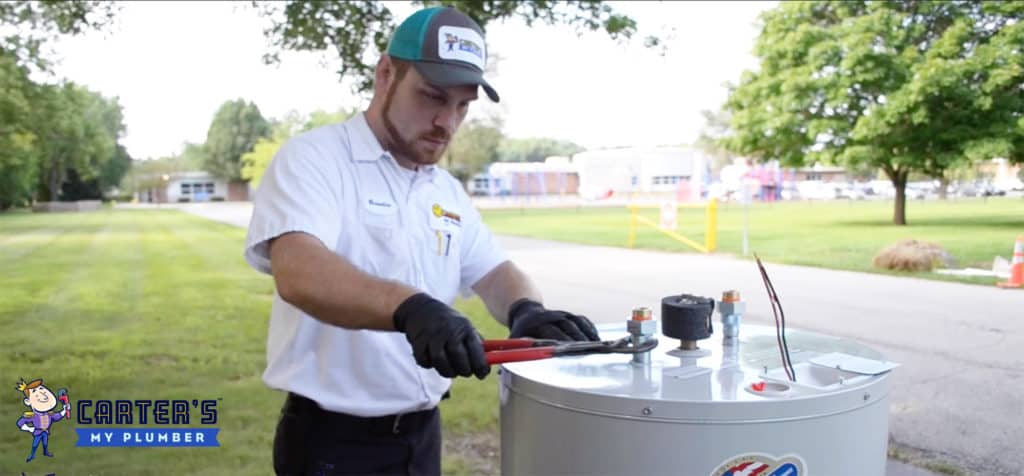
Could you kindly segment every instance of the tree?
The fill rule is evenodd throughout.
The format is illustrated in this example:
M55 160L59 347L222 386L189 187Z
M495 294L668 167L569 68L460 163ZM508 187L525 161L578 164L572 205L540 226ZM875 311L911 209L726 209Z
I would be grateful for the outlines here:
M56 197L68 172L54 165L69 163L88 166L93 159L101 160L103 151L93 148L73 154L68 150L54 156L57 149L76 143L102 147L102 133L95 138L87 135L97 132L95 127L82 123L76 114L87 114L88 103L87 94L73 92L56 87L37 84L29 79L30 71L49 73L49 52L44 50L47 44L61 34L71 35L106 26L112 19L117 7L114 2L89 1L69 2L9 0L0 3L0 91L4 91L0 98L0 210L30 203L37 189L43 192L45 198ZM94 171L82 169L81 173L89 177ZM40 184L41 173L46 173L46 181ZM46 142L56 137L58 143Z
M61 187L61 198L66 201L81 200L100 200L106 197L111 190L117 187L132 165L132 161L125 148L117 143L113 156L100 166L92 178L83 178L82 174L76 169L68 169L66 178Z
M185 142L182 153L174 157L182 171L194 171L202 168L205 161L205 151L204 144L198 144Z
M116 144L114 155L100 169L96 179L101 193L105 194L113 188L117 188L132 166L133 161L125 147L120 144Z
M16 65L11 57L0 54L0 88L6 92L0 99L0 182L0 208L28 204L35 194L40 200L79 199L82 192L90 198L98 198L99 182L89 188L83 185L101 176L108 161L115 159L117 142L125 129L121 109L116 98L109 99L70 82L57 85L37 85L28 80L27 67ZM70 175L77 183L65 188L65 183ZM70 195L61 194L65 189L76 191ZM110 173L118 173L115 168Z
M582 151L582 147L572 142L549 138L504 138L499 145L498 152L498 160L505 162L537 162L542 161L551 156L570 156Z
M259 139L252 150L241 157L242 162L241 177L255 186L259 185L263 174L282 145L295 134L311 130L318 127L343 122L357 113L357 109L341 109L332 113L320 110L315 111L307 116L301 116L295 111L289 112L283 119L272 121L273 125L271 137Z
M257 142L252 150L242 156L242 164L241 175L242 179L247 181L252 185L257 187L260 183L263 175L272 160L285 141L277 138L261 138Z
M720 109L716 111L704 110L700 112L706 121L695 143L695 147L709 156L712 162L712 169L717 171L730 164L736 156L728 148L723 146L723 140L732 135L730 126L731 116L728 111Z
M117 143L124 130L121 108L116 98L109 99L71 82L58 85L43 85L37 88L33 101L32 122L33 133L37 138L39 154L39 173L38 198L44 200L75 199L75 197L63 197L61 192L70 170L74 170L77 180L88 181L96 178L104 164L115 156Z
M275 64L280 63L280 53L285 50L304 51L325 51L332 48L340 60L339 78L350 77L355 80L354 91L365 93L372 90L374 61L385 50L391 34L398 24L386 3L368 0L311 2L302 0L289 0L285 2L252 3L273 23L264 32L274 49L263 57L266 63ZM586 0L557 1L541 0L526 2L519 0L427 1L420 0L412 3L426 6L437 5L452 5L472 18L484 29L490 22L510 18L520 18L529 26L538 21L551 25L566 24L575 27L578 33L602 29L614 39L629 39L636 31L636 22L627 16L617 13L609 6L600 1ZM645 46L654 47L660 44L659 38L649 35L645 40Z
M0 210L23 205L30 201L35 186L38 169L38 159L35 148L36 137L32 131L31 123L27 120L31 112L31 88L34 86L29 79L27 68L18 65L13 57L0 52L0 91L4 92L0 97Z
M113 19L119 7L113 1L44 1L6 0L0 3L0 52L12 57L21 65L32 65L41 70L49 70L48 55L43 50L44 45L62 34L75 35L89 29L99 29L107 26Z
M344 122L358 112L355 108L350 109L341 109L332 113L321 110L314 111L305 119L300 132L308 131L318 127Z
M498 148L503 138L500 120L493 118L487 119L474 119L463 124L452 139L449 149L446 153L447 170L461 182L484 169L487 165L497 160L498 156Z
M178 173L196 170L196 165L192 163L186 152L177 155L155 159L143 160L133 159L127 175L122 180L120 188L133 194L143 190L160 187L165 184L163 177ZM186 149L190 146L196 146L193 144L187 144Z
M0 138L0 212L13 207L26 205L31 202L33 192L36 187L38 172L38 160L34 146L34 136L30 133L15 133L6 138Z
M268 137L271 131L269 123L264 119L256 105L241 99L225 102L218 110L208 130L207 138L202 151L202 168L216 177L231 181L241 179L241 156L252 150L258 139Z
M864 164L881 169L896 188L893 222L906 225L905 186L911 171L937 177L954 165L1000 156L1015 162L1024 161L1024 50L1024 2L878 2L852 1L848 2L785 2L762 16L764 26L754 49L760 60L760 71L744 73L739 85L732 89L725 108L732 113L733 135L725 141L730 150L764 160L779 159L788 166L819 162L847 165Z

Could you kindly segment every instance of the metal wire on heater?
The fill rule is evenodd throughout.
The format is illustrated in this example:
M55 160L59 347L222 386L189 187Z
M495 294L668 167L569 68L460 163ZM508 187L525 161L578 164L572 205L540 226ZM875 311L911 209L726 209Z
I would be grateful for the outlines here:
M760 259L755 252L754 256L767 291L772 308L773 314L775 318L777 338L784 370L789 380L795 383L796 379L795 372L791 363L787 342L785 336L785 318L781 303L775 290Z

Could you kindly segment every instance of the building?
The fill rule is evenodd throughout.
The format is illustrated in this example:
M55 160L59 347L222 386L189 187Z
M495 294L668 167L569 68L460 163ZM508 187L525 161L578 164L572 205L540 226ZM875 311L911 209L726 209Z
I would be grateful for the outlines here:
M572 156L572 163L578 172L580 180L580 194L584 196L600 196L608 194L641 193L652 194L678 194L681 200L699 199L707 182L709 161L698 151L683 147L630 147L623 148L585 151Z
M579 176L573 164L566 158L553 156L542 162L496 162L489 165L486 171L473 176L466 185L470 195L561 195L578 193L579 185Z
M849 181L849 177L846 170L842 167L834 166L825 166L817 163L812 166L795 169L789 169L789 175L786 176L785 180L804 181L819 181L828 183L835 182L841 183Z
M240 181L227 182L203 171L189 171L162 175L158 185L139 190L136 194L136 200L140 202L153 203L172 203L218 201L245 201L249 199L249 183Z
M467 182L467 189L471 195L554 195L577 194L585 198L596 198L635 193L662 195L676 194L680 200L699 199L708 175L706 168L709 162L699 152L681 147L652 147L648 148L624 148L588 151L579 153L570 158L553 156L542 162L497 162L490 165L486 171L475 175Z
M1021 165L1011 164L1006 158L997 158L980 163L979 169L984 176L991 177L992 186L996 190L1005 192L1019 190L1024 190L1024 182L1020 179L1021 169Z

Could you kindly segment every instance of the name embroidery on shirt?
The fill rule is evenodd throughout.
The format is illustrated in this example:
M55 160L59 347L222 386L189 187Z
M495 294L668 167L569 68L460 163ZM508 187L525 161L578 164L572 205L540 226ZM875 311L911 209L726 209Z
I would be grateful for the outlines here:
M371 199L373 198L367 200L365 206L368 211L376 215L392 215L397 213L397 208L392 202L376 199Z

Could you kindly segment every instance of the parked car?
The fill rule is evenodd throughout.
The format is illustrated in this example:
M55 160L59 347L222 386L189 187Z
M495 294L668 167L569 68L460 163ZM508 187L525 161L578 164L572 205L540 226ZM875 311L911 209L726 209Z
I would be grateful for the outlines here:
M844 198L852 200L863 200L867 198L867 193L863 187L853 183L838 186L838 194L840 198Z

